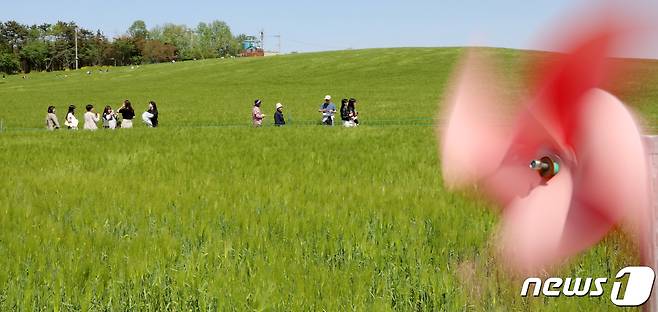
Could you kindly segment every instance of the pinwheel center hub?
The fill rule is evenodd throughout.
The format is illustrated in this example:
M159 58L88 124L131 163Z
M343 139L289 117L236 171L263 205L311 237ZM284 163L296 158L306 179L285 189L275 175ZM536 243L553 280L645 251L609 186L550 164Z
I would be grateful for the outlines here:
M537 171L542 178L547 181L549 180L559 173L560 169L559 163L556 159L546 156L538 160L534 160L529 164L530 169Z

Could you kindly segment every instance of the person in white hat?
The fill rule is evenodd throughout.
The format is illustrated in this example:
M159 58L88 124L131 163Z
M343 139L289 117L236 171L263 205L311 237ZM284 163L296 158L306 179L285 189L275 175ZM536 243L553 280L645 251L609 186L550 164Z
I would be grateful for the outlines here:
M325 98L325 102L321 105L319 110L322 114L322 122L324 125L333 126L334 116L336 112L336 108L335 104L331 101L331 96L326 94Z
M275 107L276 109L275 113L274 114L274 122L275 126L279 126L278 127L286 125L283 113L283 106L281 103L277 103Z

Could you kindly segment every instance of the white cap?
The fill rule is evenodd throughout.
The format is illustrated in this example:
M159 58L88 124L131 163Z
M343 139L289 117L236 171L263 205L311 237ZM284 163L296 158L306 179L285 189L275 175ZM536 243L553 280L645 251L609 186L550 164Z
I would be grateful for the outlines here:
M330 95L326 95L325 98L325 100L331 100L331 96Z
M275 105L276 109L282 108L284 106L280 103L278 103Z

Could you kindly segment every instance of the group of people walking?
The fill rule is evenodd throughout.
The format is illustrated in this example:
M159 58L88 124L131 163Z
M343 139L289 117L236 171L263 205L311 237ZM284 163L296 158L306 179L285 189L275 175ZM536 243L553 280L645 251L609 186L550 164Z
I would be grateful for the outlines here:
M129 100L125 100L120 107L116 111L109 105L104 108L102 114L98 114L92 104L86 105L83 117L83 129L88 130L95 130L99 128L98 124L102 122L102 127L106 129L127 128L133 128L133 120L136 115L131 103ZM340 115L341 121L344 127L355 127L359 125L359 116L356 106L357 100L353 98L341 100ZM322 115L321 124L333 127L335 115L338 111L330 95L324 97L324 102L320 106L319 111ZM158 127L158 111L157 104L153 101L149 101L148 108L141 116L144 123L149 127ZM76 116L76 105L70 105L64 121L64 126L68 129L77 130L79 125L79 121ZM266 116L261 110L262 100L256 99L252 111L252 119L254 127L261 127ZM49 130L55 130L61 127L57 116L55 106L49 106L46 117L46 128ZM286 125L286 122L283 110L284 105L278 102L275 106L274 119L274 125L278 127Z
M348 99L342 99L341 103L340 114L341 120L344 127L355 127L359 125L358 112L356 109L357 100L353 98ZM326 95L324 101L320 106L319 111L322 115L321 121L323 125L332 126L334 125L335 114L337 113L336 105L332 102L332 98L330 95ZM262 113L261 108L262 101L258 99L254 101L254 105L252 111L252 119L254 127L261 127L266 116L266 115ZM275 105L274 122L274 126L283 126L286 124L283 112L283 106L280 102Z
M267 116L261 112L261 108L262 100L258 99L254 101L254 105L252 109L252 119L254 127L258 127L262 126L264 118ZM274 122L274 126L283 126L286 124L285 119L283 113L283 106L280 102L275 105Z
M115 111L109 105L104 108L102 115L98 114L92 104L85 105L86 111L83 116L83 129L88 130L98 130L98 123L102 121L102 127L106 129L129 128L133 128L133 120L136 115L131 103L129 100L125 100L122 104L120 108ZM158 127L158 114L157 104L153 101L148 102L148 109L142 113L142 121L149 127ZM63 124L69 129L73 130L77 130L79 125L79 121L76 116L76 105L70 105ZM46 118L46 126L48 130L53 130L60 129L60 124L56 114L56 110L55 106L49 106Z

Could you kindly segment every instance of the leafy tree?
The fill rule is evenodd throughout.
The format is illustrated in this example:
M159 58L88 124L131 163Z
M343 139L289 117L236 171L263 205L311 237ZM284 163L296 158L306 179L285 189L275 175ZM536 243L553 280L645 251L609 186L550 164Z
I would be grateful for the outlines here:
M216 20L209 23L201 23L193 30L184 25L168 24L157 26L149 31L143 20L137 20L129 27L127 36L115 38L111 41L99 31L94 32L80 27L73 22L58 22L54 24L24 25L14 21L0 22L0 70L7 73L14 73L20 71L29 72L34 70L47 71L74 68L76 61L75 49L76 35L78 43L78 60L80 66L111 64L118 65L165 62L177 59L208 58L240 54L243 35L234 37L229 26L225 22Z
M192 53L192 43L193 32L184 25L166 24L162 28L162 37L160 40L164 43L168 44L173 45L177 48L177 58L182 59L189 59L193 58Z
M53 25L50 32L52 43L50 46L50 51L52 67L53 70L61 70L71 68L73 68L75 64L75 55L74 51L75 47L75 35L77 26L74 22L68 23L59 21Z
M15 21L8 21L1 25L0 26L0 41L4 42L11 51L15 53L18 53L27 39L29 33L27 27Z
M131 38L125 37L122 37L114 39L113 46L114 55L113 56L117 62L118 65L127 65L131 64L135 56L138 56L138 50Z
M149 32L147 29L145 22L141 20L137 20L129 27L128 32L129 36L134 39L138 39L145 40L149 39Z
M246 40L248 36L244 34L240 34L232 39L230 42L228 49L228 55L235 56L237 56L241 54L243 50L243 46L242 43Z
M144 61L149 63L168 62L176 58L176 47L172 45L164 43L158 40L148 40L145 44L142 56Z
M81 51L81 59L83 64L86 65L98 66L107 63L105 60L105 51L108 47L109 43L107 39L102 34L99 30L95 35L83 38L83 43Z
M196 32L196 39L193 43L193 53L196 58L213 58L227 55L233 38L230 28L225 22L216 20L209 24L201 23L197 26Z
M23 71L27 73L34 69L39 71L47 69L49 54L49 48L48 44L44 41L38 40L33 40L25 44L19 54L23 65Z
M12 53L1 53L0 56L0 72L3 72L8 74L12 74L18 72L20 69L20 64L18 58Z

